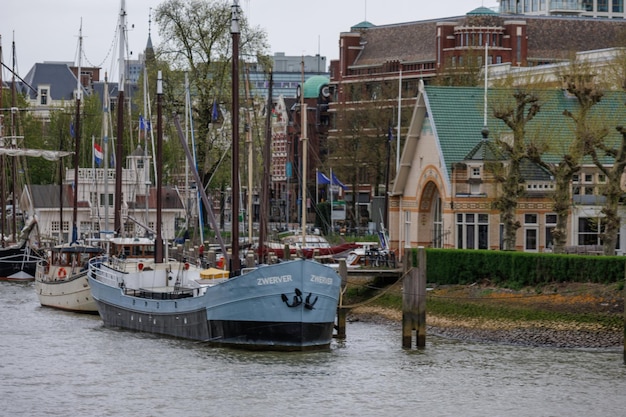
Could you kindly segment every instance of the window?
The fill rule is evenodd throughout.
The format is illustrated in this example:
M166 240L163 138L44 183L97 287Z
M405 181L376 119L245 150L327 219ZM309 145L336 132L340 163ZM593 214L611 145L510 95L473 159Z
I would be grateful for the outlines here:
M48 93L48 89L41 89L40 92L40 104L43 105L47 105Z
M104 206L108 205L109 206L113 206L114 202L113 198L113 194L108 194L108 203L105 194L100 194L100 206Z
M489 218L488 214L462 213L457 213L457 248L468 249L488 249L488 244Z
M524 247L526 251L538 251L538 214L524 214Z
M557 221L557 214L545 214L545 248L551 249L554 243L553 232L555 230Z
M605 230L604 219L596 217L582 217L578 219L578 245L601 245L602 243L601 235ZM618 232L616 249L619 249L620 245L620 238Z
M433 247L438 248L443 248L443 223L441 203L441 198L437 198L434 203L433 213L434 217L434 221L433 240Z

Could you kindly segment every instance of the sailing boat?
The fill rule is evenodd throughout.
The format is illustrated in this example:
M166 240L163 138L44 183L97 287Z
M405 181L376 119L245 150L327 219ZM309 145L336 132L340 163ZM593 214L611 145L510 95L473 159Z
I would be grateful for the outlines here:
M304 259L243 269L239 268L238 222L232 222L231 278L202 278L199 271L187 262L162 258L159 224L157 220L157 238L151 247L155 249L154 258L147 258L142 250L150 248L128 241L114 247L125 256L105 256L91 260L89 266L89 283L105 326L122 328L203 341L214 345L267 350L309 350L326 349L330 346L340 291L341 279L335 270L319 263ZM233 45L233 173L237 174L238 134L238 80L239 8L236 0L232 8L231 30ZM161 159L160 150L162 141L161 112L162 83L160 72L157 83L157 161ZM193 160L177 119L178 132L188 160ZM198 187L205 205L211 207L203 187ZM201 184L198 172L192 163L194 178ZM209 216L214 228L218 230L215 219L209 209ZM237 187L238 179L234 174L233 189ZM159 191L161 175L159 171L157 181Z
M89 245L78 241L77 226L78 190L76 185L73 195L72 235L70 242L52 247L46 260L38 263L35 275L35 290L41 304L43 306L78 312L97 313L97 307L91 296L87 278L87 260L104 252L101 247ZM76 109L75 122L74 184L78 184L78 172L80 144L80 110L82 91L81 76L82 32L81 26L79 37L79 54L77 76ZM108 103L107 88L105 84L105 93L104 102ZM63 224L63 211L61 207L60 213L61 219L60 224ZM60 191L60 199L62 202L62 195Z
M33 281L37 264L43 259L43 254L30 243L31 233L37 228L37 220L35 216L31 215L22 230L18 239L14 239L14 244L4 248L5 240L5 230L7 214L12 217L12 238L16 238L17 222L16 180L17 168L17 158L25 156L43 157L52 161L64 155L51 151L46 151L34 149L26 149L18 147L18 140L23 139L16 134L16 120L17 113L15 78L15 42L13 42L13 55L12 84L11 94L12 98L11 127L11 136L0 137L0 185L3 204L4 198L5 156L11 157L11 179L12 183L10 191L13 197L12 205L2 204L0 216L2 247L0 251L0 280L13 281ZM0 108L2 108L2 79L0 70ZM4 133L3 119L0 115L0 134ZM0 43L0 67L2 67L2 49Z

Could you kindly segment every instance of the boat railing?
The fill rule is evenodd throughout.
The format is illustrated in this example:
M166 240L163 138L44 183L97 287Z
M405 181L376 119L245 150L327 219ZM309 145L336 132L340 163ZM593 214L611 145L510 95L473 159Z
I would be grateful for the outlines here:
M122 281L118 277L120 275L101 267L103 263L107 263L109 260L109 256L93 257L89 262L89 271L91 278L95 279L105 284L110 286L117 287L122 286Z

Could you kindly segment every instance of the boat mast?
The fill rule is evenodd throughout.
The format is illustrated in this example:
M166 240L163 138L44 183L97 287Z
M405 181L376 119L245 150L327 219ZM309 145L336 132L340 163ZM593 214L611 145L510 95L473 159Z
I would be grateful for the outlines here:
M12 45L12 79L11 96L12 100L11 117L11 142L10 147L17 148L18 146L17 139L18 141L17 132L17 98L15 74L16 66L16 51L15 42L13 38ZM16 198L17 159L14 156L11 160L11 169L12 173L11 178L11 185L10 190L12 198L12 216L11 220L12 224L12 229L13 242L17 241L17 237ZM4 212L6 207L1 207Z
M122 195L122 160L123 142L124 120L124 95L125 73L124 51L126 40L125 42L126 21L125 0L121 0L121 4L119 22L119 59L118 63L119 71L118 94L117 107L117 139L115 157L115 176L116 174L114 205L114 230L117 235L121 236L122 230L121 217Z
M110 232L109 225L109 188L108 173L109 169L108 164L108 140L109 142L108 133L108 128L110 120L109 109L110 99L109 97L108 76L105 71L105 76L103 98L103 150L104 188L104 227L105 232Z
M263 150L263 158L264 162L263 171L261 201L259 213L260 217L259 238L259 253L260 261L264 262L265 253L265 249L264 245L267 233L268 219L268 210L270 206L269 198L270 158L270 149L272 138L272 134L273 84L273 69L269 70L269 83L267 103L266 126L266 137Z
M302 155L302 179L301 202L301 221L302 241L301 246L303 250L306 243L306 215L307 175L307 161L308 157L307 152L308 145L307 132L307 106L304 102L304 57L302 57L301 67L302 71L302 80L300 92L301 129Z
M252 200L253 178L253 160L252 121L251 114L254 110L254 103L250 100L249 87L249 69L246 65L245 74L245 97L247 109L246 110L246 126L244 130L246 131L246 140L248 164L247 162L248 169L247 173L248 195L246 208L248 229L248 242L251 246L253 240L252 231L253 230L252 223Z
M238 0L234 0L231 9L231 29L233 53L232 60L232 149L231 210L231 226L232 230L231 235L231 276L239 275L240 269L239 244L239 204L238 191L240 187L239 178L239 70L239 44L240 38L239 9Z
M73 203L72 226L72 234L71 243L76 243L78 239L77 222L78 190L79 164L80 138L81 140L80 129L80 110L82 93L81 72L82 42L82 18L79 33L79 51L78 56L77 79L76 106L74 137L75 144L74 165L74 182Z
M161 199L162 195L162 150L163 136L162 129L162 98L163 94L162 77L162 72L159 70L157 74L157 152L156 156L157 166L156 191L156 226L155 249L155 263L163 263L162 218L161 212L162 210L162 203Z
M3 154L0 158L0 201L3 203L0 211L0 220L1 224L0 229L0 235L1 247L5 247L5 225L6 221L5 198L5 158ZM0 37L0 109L3 109L3 94L2 69L3 65L2 60L2 51L1 34ZM4 141L4 114L0 114L0 137L2 140L1 146L3 147L7 145Z

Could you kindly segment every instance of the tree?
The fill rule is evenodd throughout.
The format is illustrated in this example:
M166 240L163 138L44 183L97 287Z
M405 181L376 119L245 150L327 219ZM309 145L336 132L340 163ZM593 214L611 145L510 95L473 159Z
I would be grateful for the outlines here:
M379 185L385 183L388 137L390 125L395 121L398 86L397 82L382 82L351 85L346 101L351 103L337 103L336 123L338 135L329 140L329 146L330 164L337 176L343 179L352 186L353 196L348 213L348 217L355 226L368 221L369 217L364 216L358 210L358 191L359 185L366 184L373 185L377 190ZM355 104L358 99L362 103Z
M508 156L508 166L504 173L493 172L496 178L502 185L502 193L497 199L494 206L501 211L501 218L504 225L503 250L515 250L516 234L517 230L521 225L516 219L516 210L518 201L524 191L522 184L523 179L521 175L520 165L523 159L528 157L525 142L525 129L527 124L539 111L541 107L538 96L530 92L519 89L512 94L515 100L515 105L505 105L494 109L494 117L503 121L512 132L512 141L499 139L498 143Z
M219 165L221 152L224 147L223 138L212 126L215 121L213 117L214 104L219 104L222 109L230 108L230 93L232 46L230 30L231 24L231 6L228 2L220 0L207 1L191 0L167 0L158 6L155 17L161 36L165 41L160 47L157 55L159 59L167 61L181 75L183 70L189 73L190 88L193 92L192 110L194 114L194 123L197 129L196 138L200 174L205 184ZM265 32L259 28L253 28L248 25L245 16L240 16L241 36L240 52L242 57L252 57L263 56L268 49ZM184 101L182 94L182 74L177 81L174 77L164 84L169 88L165 93L166 102L178 103L178 111Z

